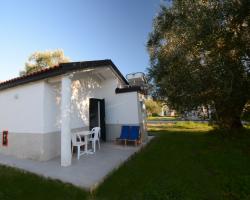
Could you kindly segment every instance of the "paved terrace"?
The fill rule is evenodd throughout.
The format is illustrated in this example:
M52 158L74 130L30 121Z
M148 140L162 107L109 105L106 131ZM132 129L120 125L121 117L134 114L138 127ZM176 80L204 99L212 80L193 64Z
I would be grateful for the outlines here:
M53 159L48 161L42 162L31 160L18 159L14 157L10 156L0 155L0 164L14 167L37 174L46 177L53 179L57 179L63 182L70 183L77 186L81 187L87 190L91 190L98 186L110 172L119 167L123 163L132 155L141 149L145 144L136 147L134 146L127 146L119 145L111 143L101 143L101 149L92 155L84 155L80 157L80 160L77 160L76 155L72 158L72 165L69 167L60 167L60 157Z

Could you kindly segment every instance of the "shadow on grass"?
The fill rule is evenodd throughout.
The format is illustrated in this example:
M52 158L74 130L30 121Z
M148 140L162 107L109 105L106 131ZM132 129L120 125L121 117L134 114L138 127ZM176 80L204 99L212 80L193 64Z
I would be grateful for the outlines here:
M58 180L54 180L47 178L42 177L32 173L27 172L22 170L0 165L0 200L13 200L11 199L19 200L31 200L35 199L38 200L42 199L51 200L64 200L83 199L87 199L88 193L82 189L69 184L64 183Z

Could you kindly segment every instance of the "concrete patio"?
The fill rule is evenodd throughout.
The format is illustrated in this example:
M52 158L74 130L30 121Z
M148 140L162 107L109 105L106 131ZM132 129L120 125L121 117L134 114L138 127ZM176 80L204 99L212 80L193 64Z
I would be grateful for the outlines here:
M72 165L68 167L61 167L60 162L60 157L48 161L42 162L37 161L29 160L18 159L12 156L0 155L0 164L14 167L37 174L46 177L53 179L57 179L63 182L70 183L77 186L81 187L87 190L91 190L98 186L110 172L119 167L123 163L132 155L141 149L145 144L136 147L134 146L128 146L118 145L111 143L101 143L101 149L92 155L85 155L81 156L80 160L77 160L75 156L72 159Z

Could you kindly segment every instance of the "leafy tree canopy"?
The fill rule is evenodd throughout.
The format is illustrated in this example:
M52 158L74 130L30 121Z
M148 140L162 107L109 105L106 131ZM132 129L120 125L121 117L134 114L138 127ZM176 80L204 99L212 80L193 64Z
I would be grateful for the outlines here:
M52 51L45 51L43 52L39 51L32 53L25 64L25 69L19 73L21 74L19 75L23 75L31 73L37 71L41 70L41 69L55 66L61 63L65 63L70 61L70 59L66 57L65 56L63 50L59 49Z
M149 75L155 84L160 95L167 98L169 103L176 108L189 109L194 109L198 106L203 105L210 105L214 107L216 111L217 121L220 126L224 128L237 128L242 127L240 118L243 108L250 96L250 66L243 61L250 58L250 1L248 0L178 0L173 0L170 6L162 6L158 16L154 19L153 30L150 35L147 45L151 60L151 66L149 69Z
M147 114L150 116L156 114L154 115L158 115L161 111L161 105L160 103L150 99L148 99L145 101L146 111L147 109Z

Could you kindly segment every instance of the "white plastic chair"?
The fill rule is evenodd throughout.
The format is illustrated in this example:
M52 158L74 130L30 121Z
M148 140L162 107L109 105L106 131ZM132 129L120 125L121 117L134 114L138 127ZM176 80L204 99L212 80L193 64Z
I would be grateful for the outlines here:
M86 144L86 142L84 142L81 140L81 136L77 133L72 133L71 137L72 143L72 155L73 153L73 147L75 147L76 145L77 149L77 158L79 161L80 156L84 154L85 152L80 150L81 146L87 145Z
M99 150L100 148L100 132L101 128L99 127L94 127L91 131L91 135L92 135L94 136L90 138L89 141L90 143L91 141L92 145L93 152L96 152L96 142L98 142Z

